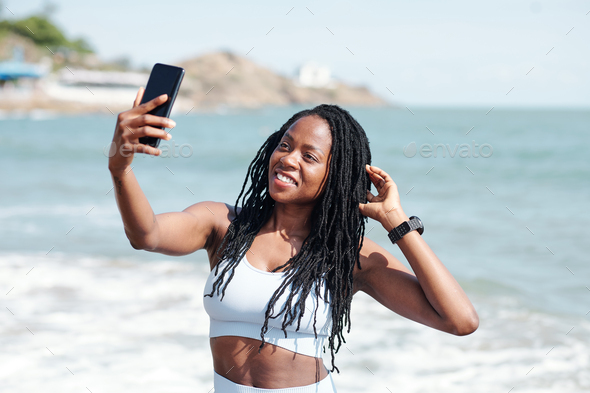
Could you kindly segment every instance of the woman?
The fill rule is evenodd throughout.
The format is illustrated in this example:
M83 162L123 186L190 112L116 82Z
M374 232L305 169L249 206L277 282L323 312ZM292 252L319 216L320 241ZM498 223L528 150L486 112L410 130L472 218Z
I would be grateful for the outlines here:
M370 165L371 157L366 133L347 111L332 105L323 105L296 114L266 141L249 167L245 182L234 206L216 202L197 203L180 212L155 215L130 168L134 152L159 156L160 150L138 143L138 137L149 136L169 140L172 136L155 126L174 128L173 120L146 114L168 98L164 95L139 106L144 91L140 88L132 109L118 115L109 166L116 189L116 199L130 243L135 248L170 255L186 255L201 249L207 249L211 271L204 293L205 308L210 317L210 343L213 357L215 392L220 393L247 392L335 392L331 374L335 369L334 356L343 341L344 325L350 330L350 306L354 293L363 291L394 312L420 323L456 335L470 334L478 328L478 316L463 290L421 237L421 222L412 217L411 221L402 209L396 185L385 171ZM379 221L404 254L414 273L383 248L364 236L367 217ZM325 343L331 351L332 368L329 372L322 363L321 351ZM378 195L369 192L371 183L376 187ZM244 193L249 178L251 185Z

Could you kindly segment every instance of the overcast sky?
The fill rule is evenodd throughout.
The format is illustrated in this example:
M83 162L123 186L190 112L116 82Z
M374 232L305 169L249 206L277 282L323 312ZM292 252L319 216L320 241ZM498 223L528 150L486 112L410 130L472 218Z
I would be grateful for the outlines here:
M590 107L590 2L581 0L528 1L514 0L478 1L473 0L355 1L226 1L52 0L57 7L53 18L70 38L85 37L103 59L129 56L134 65L152 65L157 62L172 64L208 52L223 49L230 50L284 75L293 76L300 65L309 60L331 67L333 77L349 83L365 85L384 98L403 105L470 106L535 106ZM24 17L43 8L45 0L3 0L4 9L0 15L5 18Z

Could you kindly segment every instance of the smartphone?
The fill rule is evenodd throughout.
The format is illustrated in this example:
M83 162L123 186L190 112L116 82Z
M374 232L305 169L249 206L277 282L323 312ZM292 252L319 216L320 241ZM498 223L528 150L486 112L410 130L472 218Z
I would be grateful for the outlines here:
M168 118L177 95L185 72L184 68L158 63L156 63L153 68L150 74L147 85L142 98L141 104L145 103L163 94L167 94L168 98L166 102L147 113L157 116ZM158 147L161 138L151 137L140 137L138 142L154 147ZM164 129L164 127L153 126L156 128Z

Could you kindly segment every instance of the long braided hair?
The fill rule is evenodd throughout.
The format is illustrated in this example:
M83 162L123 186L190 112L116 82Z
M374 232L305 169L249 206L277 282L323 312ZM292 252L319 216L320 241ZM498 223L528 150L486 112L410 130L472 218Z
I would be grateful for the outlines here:
M228 260L221 274L213 284L211 293L204 295L211 297L216 290L218 295L226 273L230 272L222 291L222 300L227 286L232 280L235 267L250 247L259 231L272 215L275 202L271 197L268 190L269 160L284 134L295 122L303 117L314 115L325 119L329 124L332 138L331 157L328 176L323 193L319 196L311 214L311 230L298 253L272 272L285 267L285 278L270 300L265 315L265 321L261 331L262 342L258 351L265 345L264 335L268 330L269 318L276 318L283 314L282 330L287 338L286 327L297 319L297 329L306 310L305 301L313 286L319 300L322 277L326 279L326 291L322 298L328 299L328 290L331 297L332 316L332 328L328 342L332 359L332 371L340 372L334 363L334 356L344 341L343 328L347 325L350 333L350 312L353 293L353 271L355 262L361 269L359 257L363 242L366 218L360 213L358 204L367 202L367 192L371 184L364 165L372 163L369 142L362 127L347 111L335 105L322 104L310 110L304 110L295 114L277 131L268 137L249 166L245 180L234 208L235 218L231 223L217 251L221 261ZM290 286L290 293L285 307L273 316L275 303ZM314 312L314 334L317 340L316 321L318 305ZM302 294L292 309L293 299L298 293ZM242 210L238 215L237 208L241 197ZM249 178L251 186L245 191ZM218 272L220 262L216 266L215 276Z

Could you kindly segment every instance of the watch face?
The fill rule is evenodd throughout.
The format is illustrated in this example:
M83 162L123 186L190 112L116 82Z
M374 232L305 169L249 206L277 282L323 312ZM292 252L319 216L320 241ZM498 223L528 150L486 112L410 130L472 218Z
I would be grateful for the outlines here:
M410 219L414 224L418 233L419 233L421 236L424 231L424 227L422 222L419 218L415 216L411 216Z
M415 220L418 222L419 226L417 230L417 231L421 236L424 230L424 227L422 221L417 217L415 217Z

